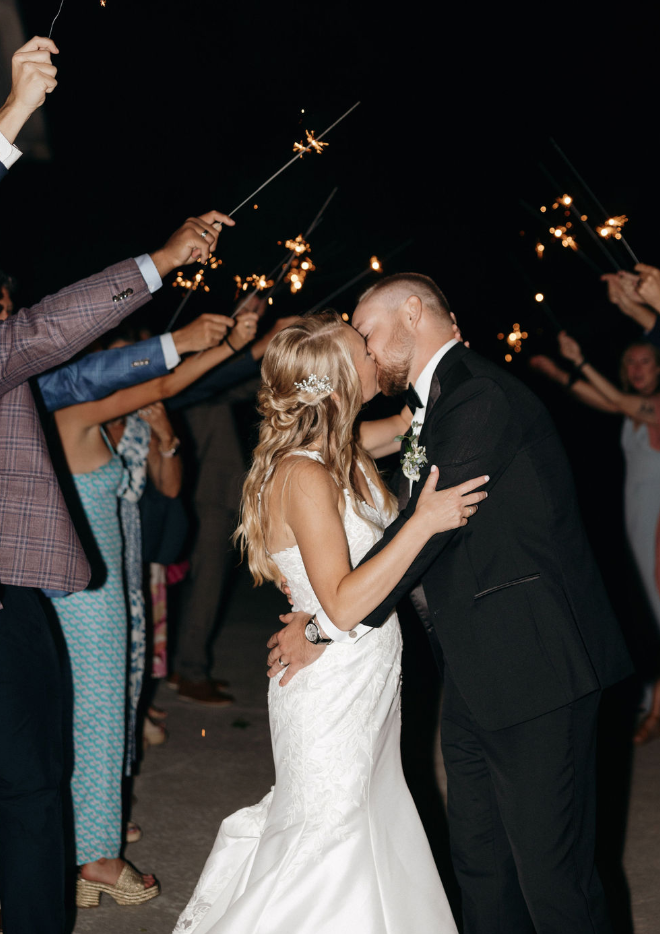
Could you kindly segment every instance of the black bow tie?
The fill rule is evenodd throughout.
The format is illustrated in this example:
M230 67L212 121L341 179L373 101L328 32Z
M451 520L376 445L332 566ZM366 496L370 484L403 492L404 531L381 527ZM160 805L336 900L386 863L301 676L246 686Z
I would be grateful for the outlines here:
M409 383L407 389L404 394L404 398L405 402L410 409L413 415L414 415L416 409L424 407L422 402L414 388L411 382Z

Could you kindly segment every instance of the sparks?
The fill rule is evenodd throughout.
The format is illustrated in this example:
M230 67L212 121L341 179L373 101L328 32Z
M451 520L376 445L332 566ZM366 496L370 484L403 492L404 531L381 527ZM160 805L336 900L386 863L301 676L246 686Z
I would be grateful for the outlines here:
M514 323L511 332L506 335L501 332L497 335L498 340L505 340L509 346L516 353L522 352L522 341L528 338L528 332L521 330L520 323ZM505 354L505 358L506 362L511 362L513 357L509 354ZM543 296L540 292L535 297L537 301L543 301Z
M293 151L300 154L301 159L305 152L314 151L321 155L324 148L328 146L329 144L316 139L314 135L314 131L305 130L307 142L306 146L303 141L294 143L293 147Z
M294 257L286 274L283 281L290 285L290 290L292 294L299 292L302 288L308 273L313 272L316 268L309 257L301 261L298 257Z
M544 244L539 241L536 243L535 250L536 254L539 259L542 259L544 254L545 248Z
M262 274L252 274L243 279L239 275L233 276L237 286L237 291L247 291L250 287L257 291L262 291L270 287L274 284L274 280L268 278Z
M196 291L200 289L205 292L209 292L210 288L206 283L204 277L204 273L201 269L191 278L185 278L182 271L177 272L176 278L172 283L173 287L180 287L190 291ZM206 264L210 269L215 269L222 264L222 260L211 254Z
M293 252L297 255L301 255L306 252L309 252L311 248L308 242L307 243L302 234L300 234L294 239L290 239L285 242L285 245L287 249Z
M626 215L620 215L608 218L603 225L596 227L596 230L599 235L605 239L612 237L616 239L622 239L621 228L627 223L628 219Z

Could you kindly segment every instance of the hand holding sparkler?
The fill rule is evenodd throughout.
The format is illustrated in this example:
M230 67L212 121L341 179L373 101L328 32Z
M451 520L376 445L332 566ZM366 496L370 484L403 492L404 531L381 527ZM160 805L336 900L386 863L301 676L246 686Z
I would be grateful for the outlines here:
M53 40L36 36L16 51L12 58L12 85L8 98L0 110L0 131L10 143L13 143L20 130L32 114L36 110L44 103L46 97L57 85L56 74L58 69L52 64L51 55L60 52Z
M179 266L188 264L197 260L202 263L207 262L217 242L218 236L223 224L234 226L235 222L226 215L215 211L211 211L197 217L190 217L168 240L164 246L150 255L162 279Z
M258 315L254 312L247 312L239 314L234 322L234 327L230 334L225 340L231 349L235 352L239 352L249 343L255 338L258 324Z
M656 322L656 313L646 304L641 300L637 290L639 276L630 272L622 270L617 273L606 273L601 278L607 285L609 301L618 306L622 313L636 321L642 327L646 330L653 328Z
M224 315L204 313L183 328L173 333L173 337L176 349L179 355L201 351L217 345L224 339L228 332L234 325L234 320Z
M558 336L559 348L560 352L563 357L571 362L578 368L582 367L586 362L578 342L565 331L561 331Z
M660 313L660 269L646 264L638 263L634 268L639 274L639 278L636 290L640 298L647 304Z

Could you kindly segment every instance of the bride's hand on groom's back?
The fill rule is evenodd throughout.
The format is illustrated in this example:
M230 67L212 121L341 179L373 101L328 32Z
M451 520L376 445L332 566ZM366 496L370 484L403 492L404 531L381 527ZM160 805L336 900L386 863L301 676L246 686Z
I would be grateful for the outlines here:
M489 494L485 491L474 492L489 480L489 476L481 476L444 490L436 491L439 474L438 468L433 466L421 492L415 510L416 521L422 523L429 536L467 525L469 519L476 514L479 505Z

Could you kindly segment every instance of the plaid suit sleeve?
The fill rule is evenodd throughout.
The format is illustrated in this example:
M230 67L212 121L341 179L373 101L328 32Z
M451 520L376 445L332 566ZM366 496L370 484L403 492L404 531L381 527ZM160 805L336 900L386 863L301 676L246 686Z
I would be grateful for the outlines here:
M0 323L0 396L19 385L31 377L64 362L149 300L150 293L135 261L130 259L109 267L104 271L65 288L29 309L21 309L16 315Z
M117 391L163 375L168 373L160 337L154 337L128 346L94 353L49 373L40 375L37 381L46 410L53 411L72 405L104 398Z

